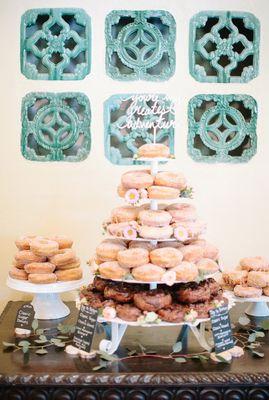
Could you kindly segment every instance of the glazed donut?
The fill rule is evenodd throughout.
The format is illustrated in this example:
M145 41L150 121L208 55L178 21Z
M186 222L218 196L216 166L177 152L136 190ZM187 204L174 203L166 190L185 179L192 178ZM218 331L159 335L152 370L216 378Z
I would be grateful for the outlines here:
M171 226L159 227L154 227L143 225L144 226L139 226L138 230L140 237L147 239L157 240L162 239L167 239L171 237L173 233L173 229Z
M169 307L172 303L172 299L171 294L160 289L152 289L154 290L143 291L139 293L135 293L134 296L134 303L140 310L145 311L151 312L151 311L155 312L163 308Z
M153 158L168 158L170 154L170 152L169 147L163 144L157 143L148 143L143 145L138 148L138 157Z
M68 281L79 280L82 278L83 274L82 269L80 268L72 268L74 269L62 270L56 270L55 274L56 274L58 282L59 281Z
M15 239L15 244L19 250L29 250L30 248L30 242L34 239L38 237L35 235L30 235L28 236L23 236L16 240Z
M206 226L206 224L205 224L199 220L195 220L197 221L181 221L175 222L172 224L173 228L179 227L177 226L183 227L186 229L190 238L195 238L199 236L200 234L204 233Z
M123 279L130 271L129 269L121 267L117 261L108 261L99 265L99 271L101 276L108 279Z
M48 274L42 273L32 273L34 274L29 274L28 277L29 282L36 284L45 284L54 283L57 281L57 277L55 273L46 273Z
M182 262L182 263L175 267L170 270L177 272L176 273L176 279L179 281L183 282L187 282L196 281L199 275L197 266L195 264L185 261Z
M148 263L149 261L149 254L148 250L141 248L130 248L132 249L123 250L118 252L118 256L117 256L120 266L127 268L132 268L140 266Z
M123 234L124 230L128 227L132 227L132 228L137 230L138 229L138 225L136 221L128 221L130 222L113 223L109 225L108 224L107 230L110 235L118 237L123 237Z
M258 271L251 271L248 273L247 282L248 286L252 286L258 288L263 288L269 285L269 274L268 272Z
M190 244L185 246L184 246L179 250L182 252L183 256L183 260L186 261L193 262L197 262L203 258L203 248L199 246Z
M132 206L120 206L122 207L117 207L112 210L111 215L111 222L114 223L126 222L136 220L138 215L139 209L138 207Z
M173 204L167 207L167 211L169 212L172 217L172 222L182 222L195 221L197 217L195 209L193 205L186 203L176 203L178 204Z
M196 264L198 268L199 274L205 275L212 274L219 271L219 265L213 260L209 258L202 258Z
M179 250L172 247L162 247L164 248L159 248L154 250L150 252L150 260L152 263L161 267L167 268L171 268L176 266L182 262L183 256L181 252Z
M72 249L61 249L63 250L59 250L58 253L49 258L50 262L57 266L57 267L60 266L71 263L76 262L77 259L75 253Z
M34 254L47 257L52 256L57 253L59 249L59 245L56 241L43 238L34 238L30 243L30 249Z
M128 321L137 321L137 320L142 314L142 313L137 307L132 304L117 304L116 307L117 317L123 320Z
M211 296L211 294L209 286L206 282L199 283L201 284L194 283L183 285L181 285L177 291L175 293L177 299L180 303L189 304L200 302L206 302L210 300Z
M179 189L163 186L151 186L147 188L148 192L148 198L151 199L177 199L180 195L180 193Z
M222 273L222 278L225 284L229 285L230 286L241 285L245 285L247 281L248 272L246 271L239 270L235 270L233 271L227 271Z
M132 274L134 278L135 279L139 281L148 282L156 282L161 281L162 277L165 272L165 269L156 265L154 265L150 263L143 265L132 269Z
M14 279L22 280L26 280L28 279L28 275L24 269L19 269L15 267L12 267L9 272L9 276Z
M181 173L177 173L168 171L164 171L157 173L154 179L154 185L159 186L163 186L172 187L181 190L185 189L187 185L185 177Z
M178 304L171 304L170 306L164 309L158 310L157 312L160 318L164 321L172 323L179 323L183 321L184 319L185 309L182 305Z
M66 264L60 265L57 266L57 270L67 270L75 268L79 268L80 266L80 259L78 258L76 258L75 261Z
M56 241L58 243L60 251L62 249L71 248L73 244L73 240L67 237L68 236L60 235L54 235L50 237L48 237L49 240Z
M241 267L243 270L252 271L269 271L269 265L268 260L265 259L265 258L258 256L256 257L248 257L241 259L239 263Z
M118 252L126 249L126 246L124 242L120 240L106 239L99 244L96 249L96 254L99 260L103 262L106 261L116 261L117 259Z
M26 265L25 266L25 271L29 274L48 274L53 273L55 269L55 265L51 263L47 262L42 263L34 262Z
M23 264L27 264L33 262L44 262L46 261L46 257L37 255L32 252L33 251L27 250L20 250L15 256L15 261L18 263Z
M168 226L170 223L172 219L171 215L166 211L160 210L143 210L139 212L138 217L139 222L143 225L155 227L161 227Z
M126 189L141 189L146 188L152 185L153 185L153 178L149 171L141 170L136 170L134 171L129 171L123 174L121 180L121 185Z
M237 285L234 288L234 292L235 296L239 297L248 298L256 298L261 296L263 291L262 290L261 288L247 286Z
M126 285L125 286L122 282L119 286L119 284L115 285L107 285L104 290L104 297L107 299L111 299L117 302L122 303L132 302L134 295L134 290Z
M142 248L147 250L150 251L156 248L156 245L155 245L149 241L131 241L129 244L129 249L134 248Z
M117 193L119 197L124 198L126 193L128 189L125 188L121 185L120 184L117 188Z

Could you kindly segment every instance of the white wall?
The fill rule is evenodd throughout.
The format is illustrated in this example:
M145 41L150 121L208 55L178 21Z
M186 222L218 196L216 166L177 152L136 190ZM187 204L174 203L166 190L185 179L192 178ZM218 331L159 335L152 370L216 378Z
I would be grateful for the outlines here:
M269 90L269 4L268 0L138 0L133 1L121 0L22 0L0 0L0 23L1 51L0 74L1 102L0 195L0 243L1 249L0 308L10 299L23 298L23 294L17 293L5 287L5 279L15 251L14 240L17 236L28 233L46 234L60 233L72 236L79 254L84 262L89 258L101 237L101 222L108 216L110 209L119 202L116 196L116 187L125 168L115 166L105 159L103 147L103 103L110 95L123 92L144 93L148 92L167 93L176 103L176 167L184 172L195 189L195 200L201 217L208 222L208 238L220 247L223 264L227 266L235 266L239 258L245 255L268 255L269 219L267 208L269 198L268 179L269 130L268 94ZM26 9L41 7L83 7L91 17L93 37L92 56L92 72L83 81L40 81L28 80L20 73L19 60L20 56L19 41L20 18ZM190 17L199 11L208 9L242 10L254 13L261 21L261 40L260 75L248 84L203 84L195 81L188 72L188 26ZM176 44L177 64L175 76L163 83L143 82L120 83L106 76L104 60L105 52L104 27L105 16L113 9L166 9L174 15L177 23L177 39ZM26 161L20 153L20 109L22 96L31 91L81 91L88 95L92 110L92 149L88 159L81 163L42 163ZM252 95L258 102L258 153L249 163L240 165L209 165L192 161L186 152L187 126L187 106L189 98L200 93L244 93Z

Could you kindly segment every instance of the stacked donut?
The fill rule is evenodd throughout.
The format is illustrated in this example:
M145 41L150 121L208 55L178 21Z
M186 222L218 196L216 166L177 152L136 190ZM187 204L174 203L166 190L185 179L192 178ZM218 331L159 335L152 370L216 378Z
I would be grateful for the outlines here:
M127 321L137 321L141 316L145 315L149 312L156 312L161 320L172 323L178 323L186 320L191 311L195 318L209 318L209 311L215 307L217 302L226 301L222 296L222 291L218 283L211 279L206 280L200 283L182 284L174 285L172 290L167 288L165 285L160 285L158 289L149 290L148 285L139 285L127 283L122 283L113 282L95 277L93 284L81 291L81 297L84 298L91 307L103 310L107 307L113 307L116 311L116 316L121 319Z
M64 236L53 236L48 238L39 236L24 236L15 241L18 251L13 262L13 267L10 269L9 274L11 278L30 282L36 284L41 284L54 283L58 281L67 281L78 280L82 278L82 270L80 267L80 261L72 248L73 242L72 240Z
M268 260L263 257L258 256L254 257L248 257L240 259L239 266L235 270L223 272L222 279L223 277L224 287L229 290L233 290L234 294L239 297L246 298L256 298L262 295L269 296L269 264Z
M127 242L122 240L112 239L106 239L97 246L93 266L98 274L102 277L108 279L134 279L143 282L166 282L167 276L167 272L174 271L175 281L186 282L191 282L199 280L209 275L219 271L218 258L218 249L213 245L201 239L193 242L190 244L184 245L179 242L160 242L155 245L148 241L133 241Z
M201 221L197 219L197 215L194 205L187 203L175 203L170 205L160 204L158 210L151 210L148 204L143 205L139 207L135 206L123 206L117 207L112 210L110 219L106 226L107 232L112 236L121 237L127 239L131 239L137 237L150 240L163 240L173 238L185 242L196 238L205 231L205 225Z

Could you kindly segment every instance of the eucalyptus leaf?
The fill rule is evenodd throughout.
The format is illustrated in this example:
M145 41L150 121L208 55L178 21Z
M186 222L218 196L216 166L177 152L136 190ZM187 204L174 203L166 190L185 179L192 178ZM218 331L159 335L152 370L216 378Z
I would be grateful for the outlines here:
M48 351L45 349L42 348L37 350L36 351L35 353L39 355L43 355L48 354Z
M181 357L176 357L178 358L174 358L174 362L175 361L179 363L186 363L187 362L185 358Z
M57 335L57 339L61 339L66 340L64 339L69 339L69 337L67 336L61 335Z
M260 358L263 358L264 357L264 353L258 352L253 350L252 353L254 355Z
M127 352L128 356L132 356L137 354L137 351L135 350L131 350L133 351L129 351L128 354Z
M36 339L34 342L37 344L46 344L47 342L47 340Z
M180 341L178 342L177 342L173 345L173 349L172 347L174 353L180 352L182 349L182 342Z
M261 331L256 331L256 338L261 337L259 338L265 337L265 333Z
M117 358L116 357L109 354L105 352L101 351L98 352L98 353L101 359L105 360L106 361L115 361Z
M3 341L2 344L4 347L15 347L17 346L13 343L11 343Z
M25 340L23 340L19 342L18 345L18 346L23 347L24 346L28 346L29 347L30 346L30 342Z
M22 347L22 349L23 353L27 353L29 350L29 346L27 345L26 347L26 345Z
M250 322L250 320L247 316L243 315L244 316L240 316L240 318L238 320L239 324L243 326L245 326L249 324Z
M35 332L38 327L39 326L38 321L39 320L35 319L32 321L32 325L31 325L33 330L34 330Z
M250 343L255 342L256 338L256 332L254 332L250 334L248 338L248 342Z
M204 355L199 355L199 359L202 361L208 361L209 359L210 358Z
M93 367L92 370L95 371L106 368L106 366L105 365L101 365L100 363L100 365Z
M223 357L217 354L216 353L216 357L219 361L223 363L230 364L230 362Z
M36 331L36 335L42 335L44 333L44 329L37 329Z
M40 335L39 338L39 340L46 341L48 341L47 337L44 335Z
M55 346L59 348L64 348L65 347L65 343L61 342L57 343L55 343Z

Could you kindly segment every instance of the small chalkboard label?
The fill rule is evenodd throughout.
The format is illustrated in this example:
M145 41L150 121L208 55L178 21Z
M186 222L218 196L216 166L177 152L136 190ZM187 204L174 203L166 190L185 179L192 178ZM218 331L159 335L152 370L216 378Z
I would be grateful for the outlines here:
M35 313L33 306L30 304L25 304L21 307L20 307L17 313L14 327L23 329L30 330L32 329L32 323L34 319Z
M79 313L75 329L73 340L73 345L77 348L84 351L89 352L91 351L91 347L94 334L97 321L98 314L98 310L90 307L86 305L82 304Z
M234 343L233 339L229 313L227 305L223 305L210 311L210 315L213 335L215 346L215 353L217 354L232 348L234 347Z

